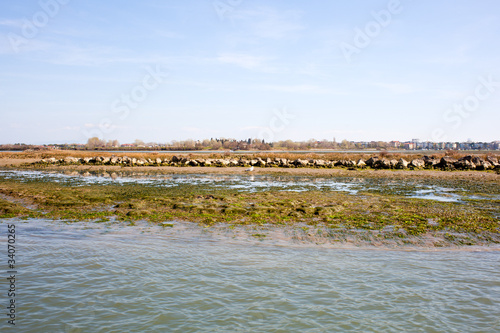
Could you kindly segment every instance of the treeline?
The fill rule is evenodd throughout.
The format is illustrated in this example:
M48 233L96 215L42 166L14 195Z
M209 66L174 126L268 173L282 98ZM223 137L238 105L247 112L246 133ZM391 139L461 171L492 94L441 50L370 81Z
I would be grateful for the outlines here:
M181 151L186 150L274 150L278 149L291 150L330 149L359 149L366 148L366 146L345 140L340 143L326 140L318 141L314 139L300 142L290 140L271 142L268 143L263 140L257 139L238 140L234 139L218 138L214 138L202 140L186 140L178 141L174 140L169 143L160 143L152 142L146 143L141 140L135 140L134 143L121 145L115 140L104 141L96 137L90 138L85 146L88 149L101 149L118 148L128 150L142 149L146 148L152 150L177 150ZM383 142L374 142L371 148L387 148L387 143Z
M260 139L253 139L241 140L221 138L214 138L202 140L192 140L172 141L168 143L146 142L138 139L131 143L120 144L119 140L105 140L94 137L88 139L85 144L64 144L32 145L21 143L0 145L0 150L10 150L14 151L55 149L66 150L87 150L114 151L118 150L129 151L197 151L207 150L212 151L226 150L259 151L282 150L290 151L299 150L389 150L397 149L412 150L500 150L500 140L489 143L475 142L460 143L448 142L437 143L429 142L405 142L393 141L389 142L379 141L368 141L358 142L343 140L339 142L332 140L319 140L311 139L307 141L296 141L288 140L272 142L266 142Z

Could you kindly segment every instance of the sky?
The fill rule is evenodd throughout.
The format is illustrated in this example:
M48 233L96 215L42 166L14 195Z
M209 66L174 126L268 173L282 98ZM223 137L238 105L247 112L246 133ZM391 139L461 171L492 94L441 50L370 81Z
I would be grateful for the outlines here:
M0 1L0 143L85 143L91 136L126 143L136 140L162 143L174 140L222 138L280 140L304 140L403 141L415 139L435 141L500 141L500 2L496 0L380 0L353 1L245 0L145 0L141 1L53 0Z

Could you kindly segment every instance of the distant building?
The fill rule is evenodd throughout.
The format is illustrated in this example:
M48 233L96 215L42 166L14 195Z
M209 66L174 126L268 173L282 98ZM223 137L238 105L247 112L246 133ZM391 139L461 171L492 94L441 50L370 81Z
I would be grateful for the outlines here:
M400 148L401 144L399 141L390 141L389 143L390 147L395 148Z
M415 144L412 142L405 142L404 145L404 149L409 150L414 150L415 148Z

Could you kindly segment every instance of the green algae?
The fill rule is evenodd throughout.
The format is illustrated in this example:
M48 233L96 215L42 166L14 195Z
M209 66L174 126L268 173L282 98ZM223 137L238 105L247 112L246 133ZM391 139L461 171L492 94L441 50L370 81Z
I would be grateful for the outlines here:
M37 179L22 180L1 178L0 192L7 199L0 199L0 218L18 217L25 218L39 217L72 221L91 221L102 222L114 220L132 223L142 220L158 223L175 220L197 222L208 227L220 222L230 225L296 225L303 222L309 226L300 228L306 233L312 227L326 226L319 234L326 235L332 234L336 237L348 230L361 230L371 232L374 238L404 238L408 236L417 236L432 232L444 232L448 240L467 245L475 241L457 233L470 234L490 242L499 242L500 226L498 206L500 200L469 199L458 202L444 202L404 197L397 191L364 191L354 195L336 191L314 190L300 192L271 190L252 193L207 185L185 184L173 187L163 187L144 184L89 184L77 186ZM489 185L466 182L467 187L486 197L496 198L498 189ZM30 209L18 202L25 202L35 207Z

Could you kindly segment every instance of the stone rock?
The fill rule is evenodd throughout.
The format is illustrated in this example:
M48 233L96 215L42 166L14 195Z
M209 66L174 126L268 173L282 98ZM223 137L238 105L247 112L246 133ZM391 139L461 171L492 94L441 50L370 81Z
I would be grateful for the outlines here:
M219 167L224 167L228 166L229 163L230 162L224 159L216 159L214 162L215 165Z
M426 165L425 164L424 160L420 159L413 159L410 163L411 166L415 168L422 168Z
M360 168L363 168L367 166L365 165L367 165L363 159L359 159L357 162L357 166Z
M384 158L376 160L376 162L372 164L374 165L371 167L378 169L388 169L391 167L390 162L390 161Z
M472 162L476 165L476 169L479 170L485 170L492 169L494 168L492 164L487 161L483 160L484 159L480 159Z
M69 157L65 157L63 161L66 164L75 164L80 162L80 159L78 158L76 158L68 156Z
M409 162L402 158L400 158L397 163L396 166L396 168L401 169L406 169L408 166Z
M464 159L459 159L458 161L454 163L454 167L457 169L464 170L472 170L476 168L476 165L468 160Z
M475 164L477 170L484 170L486 169L485 160L479 157L476 156L472 158L472 163Z
M324 167L326 166L326 162L325 161L320 159L321 160L314 160L314 166L319 167Z
M437 159L432 158L428 156L424 156L423 158L425 165L426 168L433 168L437 166L438 165L440 161Z
M398 163L398 161L394 159L392 159L389 161L391 168L396 168L396 167Z
M307 160L303 160L299 158L300 159L296 159L293 163L295 166L300 167L306 167L308 165L308 161Z
M345 166L349 168L353 168L357 166L357 163L355 161L351 160L347 160L346 162L345 160Z
M445 157L442 157L439 163L437 166L443 169L454 169L454 163L458 161L448 156L443 156Z
M469 155L462 157L459 159L457 160L459 161L465 161L465 160L469 162L472 162L473 158L473 156L472 155Z
M380 159L378 157L374 156L375 157L371 157L364 163L370 167L374 168L375 167L375 163Z
M486 160L494 167L496 167L500 165L498 160L497 158L492 156L488 156Z
M257 163L253 165L255 165L261 167L265 167L266 165L266 161L262 160L259 156L257 159Z
M288 159L284 158L280 158L279 165L285 167L289 166L289 162Z

